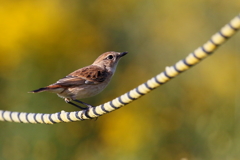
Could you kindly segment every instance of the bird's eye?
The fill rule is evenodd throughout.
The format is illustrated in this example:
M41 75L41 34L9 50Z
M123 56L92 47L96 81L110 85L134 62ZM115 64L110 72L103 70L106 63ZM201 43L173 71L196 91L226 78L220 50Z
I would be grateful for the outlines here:
M108 55L107 59L111 59L110 60L114 58L113 55Z

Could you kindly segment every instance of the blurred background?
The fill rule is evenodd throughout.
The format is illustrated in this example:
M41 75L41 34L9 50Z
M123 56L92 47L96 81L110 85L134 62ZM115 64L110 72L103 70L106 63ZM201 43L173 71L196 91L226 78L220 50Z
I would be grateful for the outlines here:
M78 109L68 104L54 94L48 93L31 94L27 92L53 83L75 70L90 64L102 53L108 51L126 51L130 53L122 59L110 84L102 93L92 98L82 100L93 105L98 105L108 101L130 90L164 70L166 66L172 65L206 42L212 35L239 13L240 4L239 0L226 1L222 0L200 0L196 1L158 0L125 0L117 1L105 0L77 1L71 0L35 1L25 0L19 1L15 0L7 1L0 0L0 103L0 110L40 113L54 113L62 110L69 111L74 111ZM71 123L62 123L53 125L35 124L23 124L4 122L0 122L0 160L81 160L85 159L92 160L123 160L146 160L153 159L176 160L186 159L193 160L235 160L240 158L240 71L240 33L238 33L208 58L188 71L138 100L114 112L105 115L97 119Z

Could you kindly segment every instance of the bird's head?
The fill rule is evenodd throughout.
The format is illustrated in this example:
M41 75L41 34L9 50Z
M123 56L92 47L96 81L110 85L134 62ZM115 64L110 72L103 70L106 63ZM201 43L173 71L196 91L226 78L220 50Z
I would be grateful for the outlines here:
M104 67L109 71L113 73L115 72L116 68L118 63L121 58L121 57L125 56L128 52L120 52L108 51L110 52L106 52L101 55L94 61L93 65L97 65L101 67Z

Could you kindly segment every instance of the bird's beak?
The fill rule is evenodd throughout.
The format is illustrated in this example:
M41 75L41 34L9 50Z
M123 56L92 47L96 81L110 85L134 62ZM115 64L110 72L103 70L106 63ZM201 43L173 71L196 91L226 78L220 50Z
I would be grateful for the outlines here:
M124 56L129 52L121 52L118 56L119 58Z

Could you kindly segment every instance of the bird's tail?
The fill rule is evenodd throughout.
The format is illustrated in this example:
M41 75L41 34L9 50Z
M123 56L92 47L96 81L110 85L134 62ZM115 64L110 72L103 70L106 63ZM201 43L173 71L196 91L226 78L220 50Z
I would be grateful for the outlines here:
M29 93L37 93L49 90L49 88L47 87L43 87L45 88L41 88L28 92Z
M37 93L41 92L48 91L56 93L61 92L67 87L56 84L53 84L51 85L50 85L46 87L41 88L28 92L29 93Z

